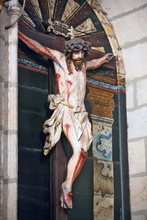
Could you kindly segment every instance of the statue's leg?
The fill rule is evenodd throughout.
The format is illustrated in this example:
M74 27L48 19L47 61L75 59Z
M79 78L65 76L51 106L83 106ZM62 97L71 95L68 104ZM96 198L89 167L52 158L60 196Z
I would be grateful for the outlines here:
M79 158L74 171L73 176L72 182L74 182L74 181L79 174L84 164L86 159L87 159L87 155L88 155L87 151L83 151L85 150L82 148L80 153Z
M89 147L89 141L86 127L81 138L78 140L74 125L70 117L70 115L66 115L66 119L64 120L63 121L63 129L65 134L67 138L71 144L73 150L73 154L68 163L67 170L67 177L65 181L62 185L61 189L62 193L61 198L61 206L64 207L65 205L65 203L68 208L72 208L72 199L71 197L72 185L76 177L77 177L81 170L84 164L87 157L87 151Z
M71 136L69 134L68 139L69 140L73 149L73 154L68 163L67 170L67 177L65 183L66 181L67 186L71 189L74 181L80 172L87 158L87 153L89 146L89 140L87 140L87 136L83 134L80 140L74 141L74 143L73 144L73 139L74 135L72 133Z

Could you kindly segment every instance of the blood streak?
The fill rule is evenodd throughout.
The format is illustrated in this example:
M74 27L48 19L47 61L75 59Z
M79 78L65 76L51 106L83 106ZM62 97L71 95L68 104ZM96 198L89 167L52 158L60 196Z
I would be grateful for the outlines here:
M33 49L39 53L43 55L47 56L52 60L57 62L58 63L56 58L55 57L48 48L44 47L40 47L36 45L33 41L34 40L32 40L29 38L24 36L23 34L19 33L19 38L22 40Z
M67 124L65 126L65 131L67 138L69 134L69 130L70 126L71 125Z
M59 84L60 78L60 74L57 73L56 75L56 79L58 90L59 92Z
M67 104L69 104L70 91L71 85L72 87L72 82L68 80L67 83Z
M76 165L73 176L72 181L73 182L76 178L80 172L80 171L82 168L84 164L87 157L87 152L84 151L84 149L81 149L81 151Z

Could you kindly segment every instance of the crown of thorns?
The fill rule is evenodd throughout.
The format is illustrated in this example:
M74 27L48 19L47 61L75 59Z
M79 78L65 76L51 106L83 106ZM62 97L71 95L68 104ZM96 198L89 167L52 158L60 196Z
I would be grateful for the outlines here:
M89 50L91 46L90 42L86 41L83 40L78 38L73 38L75 39L72 39L68 41L65 43L65 47L64 51L66 55L69 53L75 52L81 50L85 51L85 53L89 51L87 50Z

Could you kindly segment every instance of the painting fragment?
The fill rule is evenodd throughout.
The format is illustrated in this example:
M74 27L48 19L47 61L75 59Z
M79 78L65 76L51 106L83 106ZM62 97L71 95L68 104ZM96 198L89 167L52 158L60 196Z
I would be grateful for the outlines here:
M72 13L73 15L75 11L79 8L79 4L72 0L68 0L64 13L61 19L63 21L66 23L66 22L68 19L68 18L72 16Z
M75 36L80 36L85 35L85 32L87 34L92 33L97 31L95 27L90 18L88 18L88 19L81 24L82 25L77 26L75 32Z
M95 120L93 124L93 155L95 158L110 161L112 161L112 127L113 119L110 119L104 118L100 120L101 119L97 117L97 121Z
M114 198L113 171L113 162L109 162L101 160L99 160L95 158L94 161L94 197L93 201L94 207L94 220L113 220L114 218Z
M49 8L50 12L49 15L50 13L50 18L53 18L54 10L56 0L49 0Z

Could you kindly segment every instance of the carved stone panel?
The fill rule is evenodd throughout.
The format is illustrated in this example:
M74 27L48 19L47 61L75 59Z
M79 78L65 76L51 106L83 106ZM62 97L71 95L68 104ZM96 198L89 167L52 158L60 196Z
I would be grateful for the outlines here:
M112 127L113 119L99 117L97 116L93 116L93 156L96 158L108 161L112 161Z
M113 220L114 218L114 196L113 177L113 162L107 162L103 160L99 160L95 158L94 161L94 197L93 201L94 209L94 220Z
M114 218L114 199L113 172L112 151L112 129L113 119L96 116L97 115L92 115L93 135L93 143L92 148L94 160L94 196L93 200L94 212L94 220L113 220Z

